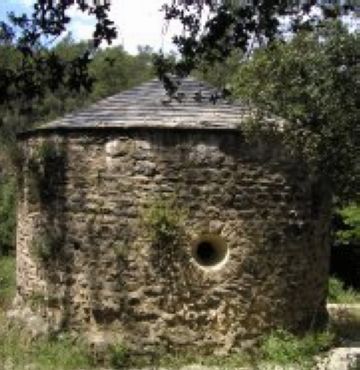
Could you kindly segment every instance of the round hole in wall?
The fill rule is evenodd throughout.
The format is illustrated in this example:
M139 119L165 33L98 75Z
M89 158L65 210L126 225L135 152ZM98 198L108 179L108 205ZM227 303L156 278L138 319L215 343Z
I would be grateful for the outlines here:
M228 249L224 241L219 236L215 235L204 235L197 239L193 246L192 253L193 257L199 266L205 268L217 268L223 265L223 264L227 259L228 253Z

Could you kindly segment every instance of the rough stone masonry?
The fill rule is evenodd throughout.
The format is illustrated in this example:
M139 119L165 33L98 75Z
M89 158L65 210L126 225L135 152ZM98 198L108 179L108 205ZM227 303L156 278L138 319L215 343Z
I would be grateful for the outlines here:
M18 207L17 248L17 305L42 317L53 331L63 328L84 332L94 330L113 333L113 338L138 348L153 346L179 351L193 350L219 353L242 347L267 330L278 326L297 331L309 329L324 320L328 267L328 203L323 188L311 178L301 163L288 157L279 143L269 140L246 142L240 124L250 112L242 106L221 101L212 102L213 91L195 80L186 79L182 86L184 93L172 100L166 99L159 81L152 81L140 87L107 99L85 110L19 136L19 145L24 156L23 175ZM170 213L181 212L181 235L176 244L156 243L150 236L145 216L160 200L168 203Z

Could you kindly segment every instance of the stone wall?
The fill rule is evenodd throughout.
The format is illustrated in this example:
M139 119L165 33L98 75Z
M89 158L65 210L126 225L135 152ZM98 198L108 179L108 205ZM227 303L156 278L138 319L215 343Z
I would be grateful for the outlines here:
M313 184L300 164L287 158L279 145L271 141L248 145L239 132L232 130L136 129L107 131L100 130L25 135L20 141L25 157L23 188L18 208L17 251L17 269L18 301L38 312L55 328L66 327L85 331L94 328L113 331L120 340L140 346L157 345L176 350L193 349L219 352L242 346L271 327L280 326L296 331L306 330L324 317L329 254L327 237L328 213L323 190L319 184ZM183 215L181 229L183 233L180 244L172 249L151 239L144 216L160 198L171 198ZM217 252L219 260L211 260Z

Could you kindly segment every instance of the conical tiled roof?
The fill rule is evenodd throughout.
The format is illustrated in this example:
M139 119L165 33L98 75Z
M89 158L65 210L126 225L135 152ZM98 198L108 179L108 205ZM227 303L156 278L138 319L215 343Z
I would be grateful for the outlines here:
M107 98L96 103L83 110L70 114L43 126L42 129L70 128L89 128L102 127L106 128L127 127L169 127L192 128L237 128L242 121L250 115L250 108L238 103L231 103L220 97L217 90L204 83L191 78L187 78L182 80L176 99L169 99L161 82L155 79L140 86Z

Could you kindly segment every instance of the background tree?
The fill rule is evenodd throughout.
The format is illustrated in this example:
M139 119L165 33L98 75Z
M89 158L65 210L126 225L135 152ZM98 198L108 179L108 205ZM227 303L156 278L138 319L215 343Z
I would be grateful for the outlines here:
M159 76L164 82L165 86L170 94L176 90L176 81L170 77L174 75L181 77L187 75L205 61L208 64L215 64L228 59L236 50L247 54L255 46L263 46L283 37L280 21L281 16L292 15L290 29L295 33L303 29L311 29L317 25L317 20L312 17L303 17L310 13L312 7L317 1L311 0L304 5L293 5L287 0L254 0L250 1L234 0L173 0L170 5L166 4L162 7L167 21L178 20L183 26L183 34L175 36L173 40L179 51L181 58L174 61L161 54L156 57L155 64ZM336 11L330 11L327 7L323 7L325 17L335 18L340 14Z
M312 169L326 178L338 200L359 197L360 193L359 138L360 128L359 124L360 104L360 39L358 33L351 34L337 22L313 32L302 32L295 36L292 41L285 43L280 41L272 43L269 47L258 49L251 59L241 65L233 80L233 90L236 95L265 110L280 115L291 122L288 133L292 148L296 148L307 160Z
M44 92L49 88L54 91L61 85L66 85L69 89L78 91L83 88L90 89L91 85L87 69L90 59L92 49L98 47L103 40L111 43L116 36L116 29L113 23L109 18L110 5L108 1L92 2L84 0L58 1L36 0L30 17L25 14L19 16L9 12L9 20L0 22L0 45L13 45L19 53L20 63L20 68L9 67L0 69L0 105L12 100L14 91L23 95L29 100L44 96ZM66 33L66 28L70 22L69 10L74 7L83 12L95 18L95 25L91 47L73 59L64 61L50 48L45 48L43 44L50 45L61 36Z
M100 52L96 53L89 67L90 75L95 81L92 89L91 96L92 100L96 100L116 93L122 90L127 89L139 84L144 81L148 80L154 76L152 65L153 50L148 47L139 47L137 56L135 57L129 54L120 46L118 47L108 48Z

